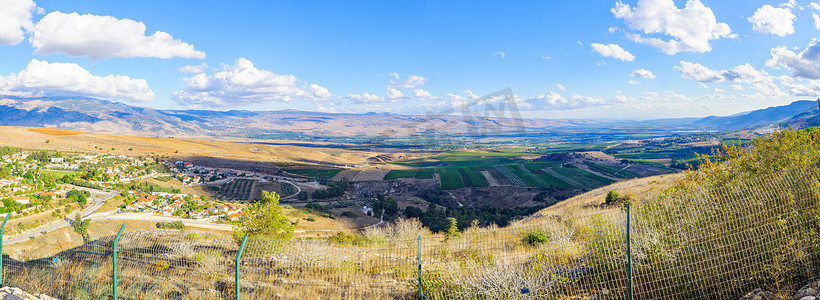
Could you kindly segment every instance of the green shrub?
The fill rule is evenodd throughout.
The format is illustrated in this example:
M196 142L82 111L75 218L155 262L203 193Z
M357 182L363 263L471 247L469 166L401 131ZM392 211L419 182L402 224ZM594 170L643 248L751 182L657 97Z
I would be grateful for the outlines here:
M171 222L160 222L156 223L156 227L160 229L177 229L181 230L185 228L185 224L181 221L173 221Z
M311 216L307 218L306 219L306 220L312 222L316 221L315 217Z
M548 236L542 232L540 231L533 231L529 233L524 237L524 242L529 245L534 246L536 246L547 242L548 240Z
M609 205L614 203L621 199L621 198L620 194L616 191L614 190L610 190L612 191L609 191L605 199L605 204Z

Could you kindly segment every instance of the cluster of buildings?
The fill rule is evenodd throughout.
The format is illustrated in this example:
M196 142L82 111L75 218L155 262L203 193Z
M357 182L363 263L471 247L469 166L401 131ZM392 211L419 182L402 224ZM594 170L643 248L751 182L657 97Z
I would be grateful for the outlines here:
M115 161L114 165L105 166L99 170L111 180L122 182L126 182L145 175L150 175L146 168L140 168L150 165L154 163L154 159L150 158L141 159L124 155L115 155L103 152L95 155L79 155L73 158L73 164L69 164L64 160L55 162L55 158L52 158L52 163L47 167L59 169L78 169L74 166L85 164L92 165Z
M173 162L164 160L162 162L172 171L176 173L175 178L179 180L184 184L195 184L208 181L214 181L230 177L243 176L249 176L246 174L240 174L236 172L218 169L201 167L197 167L190 161L177 161Z
M7 164L13 164L17 168L21 170L29 169L33 169L37 167L37 164L25 160L30 157L30 152L24 151L20 153L15 153L8 155L3 155L0 159Z
M168 216L176 215L196 219L200 219L213 216L222 216L231 219L232 215L238 219L244 213L240 207L230 203L225 203L208 206L203 209L191 209L189 202L200 203L202 200L199 195L191 195L175 193L167 193L159 192L151 194L133 191L126 191L136 198L136 201L120 209L120 212L143 212L147 211ZM188 209L181 213L186 205Z

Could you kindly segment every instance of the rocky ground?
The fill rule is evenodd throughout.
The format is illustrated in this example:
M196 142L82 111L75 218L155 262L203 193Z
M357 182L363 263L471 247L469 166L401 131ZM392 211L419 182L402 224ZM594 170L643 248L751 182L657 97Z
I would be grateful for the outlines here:
M820 299L820 281L807 285L798 290L793 294L785 292L775 293L758 289L748 293L739 299L744 300L759 300L782 299L807 300L815 300Z
M57 299L49 296L40 294L41 295L33 295L26 292L18 288L10 287L4 287L0 289L0 299L5 300L57 300Z

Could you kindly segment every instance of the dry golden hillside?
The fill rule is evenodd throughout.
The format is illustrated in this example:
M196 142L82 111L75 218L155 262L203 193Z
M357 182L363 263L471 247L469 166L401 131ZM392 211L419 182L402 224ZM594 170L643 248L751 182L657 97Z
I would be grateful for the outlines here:
M657 197L663 190L670 186L683 175L680 173L676 173L635 179L614 183L565 200L544 209L534 214L535 218L527 218L521 221L519 225L528 225L541 222L537 216L582 217L604 211L619 208L607 208L600 206L604 201L608 191L615 190L622 196L629 195L637 199L649 199Z
M335 164L366 164L367 158L380 154L370 152L291 146L189 139L173 138L161 138L113 135L81 132L61 129L28 127L13 127L1 126L0 131L0 144L20 148L54 150L66 152L104 152L134 156L156 156L183 157L206 156L240 160L271 162L309 162Z

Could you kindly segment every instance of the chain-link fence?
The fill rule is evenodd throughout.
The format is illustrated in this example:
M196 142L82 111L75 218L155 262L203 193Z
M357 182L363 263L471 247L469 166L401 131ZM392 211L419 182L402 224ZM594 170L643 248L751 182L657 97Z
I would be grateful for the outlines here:
M732 299L759 287L771 291L788 291L817 278L820 268L820 175L815 169L787 171L776 175L730 178L686 185L665 192L659 199L639 199L630 206L616 205L582 217L541 217L525 226L520 224L505 228L469 228L456 235L425 235L419 238L411 228L385 238L361 235L332 239L277 241L249 238L238 261L241 241L223 233L192 230L126 228L117 244L117 297L124 299L235 299L237 277L241 299L519 299L692 299ZM4 256L4 284L64 299L96 299L113 297L113 242L122 224L93 221L82 244L39 258L17 258Z

